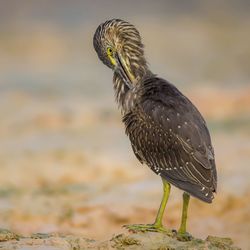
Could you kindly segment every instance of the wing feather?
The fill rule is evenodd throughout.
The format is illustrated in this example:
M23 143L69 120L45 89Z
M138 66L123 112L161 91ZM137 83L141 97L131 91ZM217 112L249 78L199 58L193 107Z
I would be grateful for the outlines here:
M213 196L213 192L216 191L217 178L214 158L214 154L209 133L204 120L199 112L192 103L173 86L162 79L156 78L157 82L152 84L152 80L144 83L144 87L139 104L136 105L135 108L125 115L123 120L126 126L126 132L129 136L136 156L142 163L146 163L153 171L165 178L171 183L204 201L211 202Z

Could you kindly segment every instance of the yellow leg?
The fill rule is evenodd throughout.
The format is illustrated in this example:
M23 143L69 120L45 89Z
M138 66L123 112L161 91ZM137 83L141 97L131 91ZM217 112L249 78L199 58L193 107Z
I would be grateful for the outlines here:
M163 227L162 222L162 220L167 202L169 197L171 187L169 183L166 180L162 179L163 183L163 195L160 207L157 214L155 221L153 224L141 224L129 225L125 225L124 227L132 231L149 231L160 232L171 233L172 231L167 229Z
M157 215L156 219L154 223L155 226L158 227L162 227L162 220L164 213L165 209L169 196L171 188L170 184L166 181L167 180L162 179L163 185L163 195L162 199Z
M186 232L186 229L187 215L188 206L190 198L190 195L184 192L183 195L183 204L182 215L180 229L179 227L178 233L183 234L187 233Z

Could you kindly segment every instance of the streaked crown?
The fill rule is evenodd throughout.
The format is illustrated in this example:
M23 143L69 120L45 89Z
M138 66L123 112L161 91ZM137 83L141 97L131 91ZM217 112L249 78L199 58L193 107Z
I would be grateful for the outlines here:
M101 61L110 68L115 69L114 65L110 59L109 54L108 48L114 48L115 51L119 52L131 69L131 72L136 75L134 71L138 68L140 64L146 64L144 57L144 53L143 46L140 35L137 29L133 25L128 22L118 19L111 19L99 25L94 35L93 41L94 47ZM114 51L110 51L111 54Z

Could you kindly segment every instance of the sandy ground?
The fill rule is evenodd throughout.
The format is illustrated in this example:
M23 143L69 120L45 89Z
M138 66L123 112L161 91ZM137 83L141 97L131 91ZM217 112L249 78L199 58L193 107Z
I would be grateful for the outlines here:
M201 250L208 249L219 250L223 249L228 250L241 250L235 246L230 238L224 238L212 236L209 236L204 240L192 237L190 235L182 236L184 235L179 235L175 232L164 233L154 232L124 232L113 236L109 239L104 241L98 241L84 237L80 235L51 234L39 233L26 237L14 233L7 230L0 230L0 249L17 250L59 250L78 250L82 249L103 250L115 249L120 250L137 250L141 249L160 250L164 250L168 249L175 250L181 249L190 250Z

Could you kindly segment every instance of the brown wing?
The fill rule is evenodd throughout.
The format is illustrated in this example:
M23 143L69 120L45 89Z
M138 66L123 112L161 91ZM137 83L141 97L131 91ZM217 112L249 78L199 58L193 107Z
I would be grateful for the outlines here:
M211 202L213 198L213 194L216 190L217 177L213 150L209 133L204 120L198 111L191 102L178 91L175 87L161 79L157 78L145 83L139 104L131 112L124 116L124 120L126 127L126 132L129 136L135 154L140 161L145 163L156 173L167 180L174 185L184 190L194 196L206 202Z

